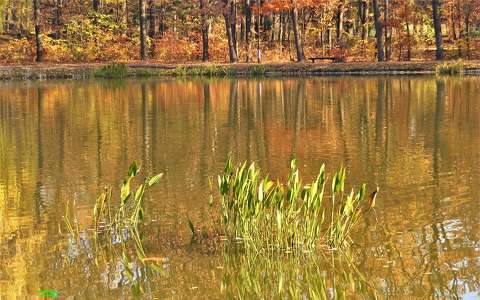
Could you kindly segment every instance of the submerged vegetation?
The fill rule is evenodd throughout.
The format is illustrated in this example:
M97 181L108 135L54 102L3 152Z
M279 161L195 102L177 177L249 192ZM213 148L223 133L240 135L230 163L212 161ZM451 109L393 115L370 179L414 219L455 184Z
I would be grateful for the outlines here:
M224 251L223 259L225 264L221 287L228 299L345 299L353 298L368 299L377 299L376 291L373 285L368 281L366 276L359 271L353 260L354 253L347 251L343 253L333 252L321 252L316 255L291 254L287 255L266 255L253 252L238 253L230 251Z
M300 180L299 171L295 160L291 161L290 172L285 184L272 181L266 176L262 178L258 169L254 163L248 166L246 162L234 167L230 158L222 175L218 176L221 205L221 214L224 234L231 240L241 240L246 247L262 251L276 250L289 252L294 251L311 251L316 249L320 246L339 247L345 246L350 239L350 233L364 211L362 207L365 196L365 184L356 192L344 193L346 172L343 167L334 175L331 181L330 197L325 197L327 178L324 164L320 169L319 173L315 180L309 184L304 185Z

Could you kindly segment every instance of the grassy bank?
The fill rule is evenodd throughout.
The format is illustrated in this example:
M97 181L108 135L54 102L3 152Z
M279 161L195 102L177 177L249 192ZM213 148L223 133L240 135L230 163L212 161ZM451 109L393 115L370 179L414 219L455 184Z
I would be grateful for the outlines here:
M106 78L147 77L176 76L217 76L221 77L232 76L281 76L304 75L404 75L445 73L450 74L464 73L469 74L480 74L480 60L459 62L455 61L443 62L385 62L381 63L369 62L335 63L320 64L304 63L240 64L187 64L181 65L144 63L120 64L59 64L53 65L49 64L0 66L0 80L15 79L19 80L34 79L58 79L65 78L72 79L91 78L95 77Z

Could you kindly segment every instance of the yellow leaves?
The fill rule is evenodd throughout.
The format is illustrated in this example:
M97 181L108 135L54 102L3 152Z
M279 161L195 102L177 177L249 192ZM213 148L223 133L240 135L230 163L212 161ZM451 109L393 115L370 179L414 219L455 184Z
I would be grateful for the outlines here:
M0 45L0 61L8 63L22 63L29 62L33 61L35 51L34 44L29 41L25 38L20 39L16 39L12 40Z

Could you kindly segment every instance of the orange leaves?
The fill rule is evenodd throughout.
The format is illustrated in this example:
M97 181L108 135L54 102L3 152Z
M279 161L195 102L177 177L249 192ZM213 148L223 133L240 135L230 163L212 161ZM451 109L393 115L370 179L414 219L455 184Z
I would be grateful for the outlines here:
M14 39L0 45L0 62L11 63L24 63L33 61L34 53L34 46L32 42L27 40L25 37L21 39Z
M339 1L337 0L298 0L294 1L290 0L272 0L268 1L265 1L262 6L255 5L253 8L255 14L269 15L273 13L277 14L282 12L286 12L290 10L295 4L297 8L309 8L322 7L326 5L333 4L331 3Z

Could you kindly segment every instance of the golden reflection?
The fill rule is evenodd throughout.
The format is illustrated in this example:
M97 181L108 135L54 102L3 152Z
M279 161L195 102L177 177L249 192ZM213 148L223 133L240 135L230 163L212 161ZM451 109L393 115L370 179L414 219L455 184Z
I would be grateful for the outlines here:
M376 209L379 224L372 218L364 219L355 238L362 250L357 257L359 268L382 295L396 297L450 297L478 293L480 273L479 258L480 136L480 80L476 77L450 78L415 77L353 77L343 78L323 78L210 80L20 82L0 83L0 298L31 297L41 288L56 288L64 296L75 295L86 285L83 296L118 297L122 292L91 281L101 270L91 271L67 267L59 262L58 254L67 255L63 247L65 236L59 234L59 226L67 201L75 201L80 222L90 224L95 194L105 186L115 186L132 160L142 161L145 172L164 172L165 178L153 191L145 203L151 229L146 248L151 252L159 251L156 241L161 240L171 246L163 255L171 258L170 268L178 270L163 278L160 287L150 286L151 293L173 298L177 295L222 297L220 290L222 257L185 250L175 258L176 249L188 242L179 237L187 236L186 215L199 225L207 221L208 178L221 170L229 151L236 161L255 160L274 177L287 175L289 158L296 156L306 178L313 177L324 162L330 170L346 165L353 185L366 181L370 187L380 186Z

